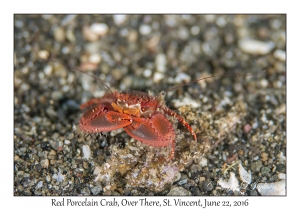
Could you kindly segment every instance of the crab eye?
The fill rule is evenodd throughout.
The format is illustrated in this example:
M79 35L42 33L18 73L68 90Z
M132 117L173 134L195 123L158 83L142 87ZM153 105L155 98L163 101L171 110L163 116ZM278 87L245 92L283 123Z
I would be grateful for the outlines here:
M147 110L145 109L147 108L143 107L141 108L142 112L145 112Z

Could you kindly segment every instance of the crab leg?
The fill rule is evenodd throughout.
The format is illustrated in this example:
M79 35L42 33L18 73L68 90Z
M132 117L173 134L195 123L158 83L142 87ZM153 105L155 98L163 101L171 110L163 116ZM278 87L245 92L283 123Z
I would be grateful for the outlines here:
M195 141L197 141L197 137L196 134L190 125L179 115L175 112L170 109L166 106L162 106L161 108L163 109L165 113L169 115L177 118L178 120L179 121L188 129L193 136Z

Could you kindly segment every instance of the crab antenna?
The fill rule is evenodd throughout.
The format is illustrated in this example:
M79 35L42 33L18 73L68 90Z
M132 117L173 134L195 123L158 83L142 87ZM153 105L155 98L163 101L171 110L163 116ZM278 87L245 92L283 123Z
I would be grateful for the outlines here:
M218 75L214 75L202 78L200 78L190 82L178 85L169 89L165 91L163 91L158 95L154 98L156 98L167 93L167 92L171 91L180 87L186 86L199 81L202 80L203 80L216 77L231 77L248 76L253 76L258 74L254 73L252 74L228 74ZM268 70L264 70L262 73L266 72Z
M73 65L68 64L68 66L74 69L75 70L85 74L91 77L97 81L98 81L109 91L113 94L113 92L110 88L103 80L99 78L94 75L90 74L89 73L82 70L73 66Z

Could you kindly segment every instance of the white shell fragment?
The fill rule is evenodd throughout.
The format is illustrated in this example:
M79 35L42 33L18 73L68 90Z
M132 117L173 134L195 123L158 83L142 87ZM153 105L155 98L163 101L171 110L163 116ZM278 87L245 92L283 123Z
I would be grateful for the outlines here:
M208 162L206 158L202 157L201 157L199 161L199 165L202 167L203 167L207 166L207 162Z
M278 176L279 179L284 180L286 179L286 174L282 173L279 173Z
M48 168L49 164L49 160L47 159L43 159L45 160L41 160L40 162L43 168Z
M186 98L181 99L183 100L177 99L172 100L173 103L176 108L187 105L189 105L193 108L198 108L200 107L200 103L190 98L184 97Z
M64 176L60 171L60 169L57 176L57 182L62 182L64 178Z
M97 53L94 53L89 56L89 61L92 63L99 64L100 63L102 58L101 59L101 55Z
M273 54L275 58L279 59L281 61L286 61L286 52L282 50L278 49L273 53L275 54Z
M280 161L278 162L284 164L286 160L286 158L283 153L284 152L280 152L277 156L277 160Z
M53 174L52 178L58 182L62 182L64 178L64 175L60 172L60 168L59 171L57 174Z
M96 166L98 167L95 167L93 174L95 175L99 175L101 171L101 167L100 166Z
M70 15L66 15L62 20L61 22L61 26L64 26L68 25L74 21L77 16L78 15L71 14Z
M226 181L222 179L219 180L218 183L221 187L226 189L230 189L234 191L240 191L239 183L233 172L230 172L230 177L228 181Z
M260 183L257 185L257 189L260 194L263 195L269 196L272 195L286 195L286 185L285 180L280 180L282 181L271 183Z
M93 23L90 27L90 29L91 31L99 36L101 36L105 35L108 31L109 30L108 26L104 23Z
M168 192L167 196L190 196L191 194L191 193L182 187L176 187L172 189L171 189L169 193Z
M158 82L164 78L164 74L160 72L155 72L153 78L153 80L156 84Z
M252 180L251 175L251 171L249 171L249 173L244 169L240 161L239 165L239 169L240 179L244 182L248 184L250 184Z
M41 188L43 185L43 181L39 181L37 185L37 188Z
M114 22L116 25L120 25L126 21L127 17L127 15L123 14L116 14L118 15L113 15Z
M264 55L269 53L275 46L273 42L264 42L256 40L250 39L241 39L238 44L241 50L245 52L246 53L251 54L255 54Z
M180 72L175 78L175 82L178 83L187 82L185 83L190 82L191 78L189 75L182 72Z
M155 64L158 71L163 73L164 72L166 71L167 58L165 54L163 54L161 53L157 55L155 59Z
M149 25L146 25L144 24L140 26L139 30L142 35L147 35L151 33L152 29Z
M83 145L82 147L83 155L83 159L89 159L91 156L91 151L89 146L87 145Z

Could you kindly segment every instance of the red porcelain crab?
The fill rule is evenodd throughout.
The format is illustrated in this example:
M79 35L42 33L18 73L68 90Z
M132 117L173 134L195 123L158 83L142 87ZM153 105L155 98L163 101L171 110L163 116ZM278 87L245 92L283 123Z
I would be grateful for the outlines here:
M188 123L180 116L165 105L161 94L156 97L151 96L143 92L134 91L130 92L125 92L121 93L117 92L107 94L101 98L95 98L81 105L80 109L87 109L80 119L79 128L83 131L89 133L95 133L106 132L122 128L133 138L147 145L155 147L165 147L172 146L170 157L171 160L174 156L175 148L175 132L171 123L164 115L168 115L176 117L191 133L196 141L197 139L196 134Z
M235 74L217 75L197 79L191 82L171 88L155 97L143 92L135 91L118 93L120 92L112 92L108 86L102 81L92 75L90 75L103 84L110 92L101 98L95 98L81 105L80 109L87 109L80 119L79 128L83 131L89 133L95 133L106 132L122 128L133 138L147 145L155 147L165 147L172 146L170 157L171 160L174 156L175 148L175 132L171 123L166 117L166 115L172 116L178 119L190 132L193 136L195 141L198 141L195 133L189 124L180 116L166 106L163 100L163 94L174 89L202 80L210 78L227 76L231 77L242 76L251 76L256 74L247 74L241 75Z

